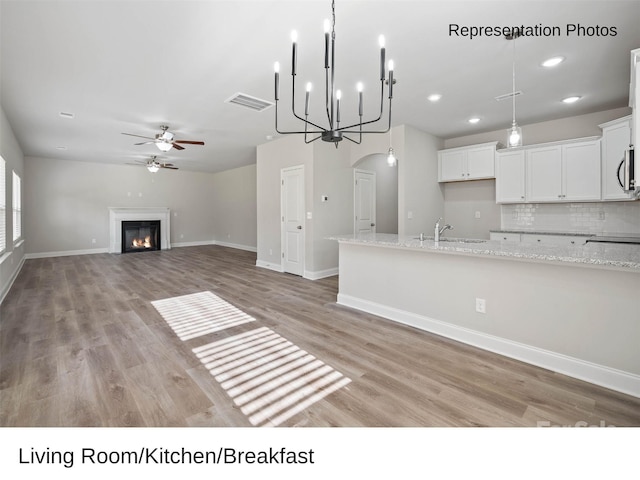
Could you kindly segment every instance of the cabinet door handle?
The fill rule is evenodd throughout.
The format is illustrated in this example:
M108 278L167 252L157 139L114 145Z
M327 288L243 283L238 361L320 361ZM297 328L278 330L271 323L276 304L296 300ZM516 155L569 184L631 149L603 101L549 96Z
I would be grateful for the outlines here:
M541 239L537 239L537 242L541 242Z

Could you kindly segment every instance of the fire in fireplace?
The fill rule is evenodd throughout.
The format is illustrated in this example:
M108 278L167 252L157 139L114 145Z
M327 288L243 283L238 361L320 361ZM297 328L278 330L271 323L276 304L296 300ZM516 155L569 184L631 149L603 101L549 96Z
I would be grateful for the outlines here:
M126 253L161 250L160 233L160 220L152 221L122 221L122 253Z

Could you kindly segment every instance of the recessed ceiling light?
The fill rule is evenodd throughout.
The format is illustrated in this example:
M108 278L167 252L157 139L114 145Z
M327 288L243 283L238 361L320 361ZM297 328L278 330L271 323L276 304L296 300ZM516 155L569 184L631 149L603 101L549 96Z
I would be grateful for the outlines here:
M479 122L480 120L480 118L478 117L473 117L469 119L468 118L468 123L475 124Z
M569 96L571 97L564 98L562 101L565 103L569 104L574 103L581 99L581 97L579 96Z
M430 95L426 98L431 102L436 102L440 100L442 96L443 95L437 94L431 94L433 95Z
M56 146L58 147L54 147L58 150L67 150L67 147L65 146Z
M565 58L561 56L557 56L548 59L544 61L541 65L548 68L556 66L561 63L565 60Z
M59 115L64 118L66 118L73 119L75 115L73 113L67 112L59 112Z

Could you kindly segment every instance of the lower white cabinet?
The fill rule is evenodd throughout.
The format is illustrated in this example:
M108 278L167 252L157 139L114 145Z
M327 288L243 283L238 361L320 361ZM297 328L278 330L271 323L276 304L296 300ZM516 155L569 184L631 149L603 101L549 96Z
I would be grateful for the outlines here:
M526 243L546 245L584 245L588 237L584 236L558 235L542 234L521 234L521 242Z
M504 241L509 242L519 242L528 244L549 245L562 245L566 246L575 245L584 245L586 241L589 237L582 235L559 235L547 234L525 233L501 232L490 232L490 240Z
M504 241L513 242L521 242L521 234L517 233L490 232L490 240Z

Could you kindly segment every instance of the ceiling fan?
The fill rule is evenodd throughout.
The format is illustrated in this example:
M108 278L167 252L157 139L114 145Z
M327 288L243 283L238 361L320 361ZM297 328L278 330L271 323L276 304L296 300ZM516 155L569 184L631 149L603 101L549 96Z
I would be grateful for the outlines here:
M146 166L148 170L152 173L156 173L159 169L163 168L175 170L178 170L178 167L175 167L172 163L159 162L156 156L151 156L147 161L137 160L136 163L130 163L130 165L142 165Z
M161 151L165 152L169 151L172 147L178 150L182 150L185 148L179 144L204 145L204 141L178 140L174 140L174 134L168 130L169 126L165 125L161 125L162 133L155 134L155 138L122 132L122 134L146 139L151 141L134 144L136 145L155 144Z

